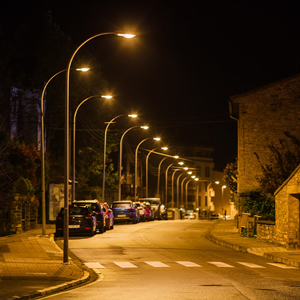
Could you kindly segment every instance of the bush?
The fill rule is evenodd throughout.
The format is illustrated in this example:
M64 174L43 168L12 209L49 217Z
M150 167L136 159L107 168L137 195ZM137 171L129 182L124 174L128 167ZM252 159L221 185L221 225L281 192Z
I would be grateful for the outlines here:
M253 190L248 192L240 193L239 196L239 200L240 204L243 208L243 211L249 213L253 212L258 215L263 219L268 220L275 221L275 202L274 198L267 195L262 191L260 190Z
M33 197L35 193L35 190L32 185L31 181L25 178L21 177L13 184L13 191L15 194L17 193L21 195Z

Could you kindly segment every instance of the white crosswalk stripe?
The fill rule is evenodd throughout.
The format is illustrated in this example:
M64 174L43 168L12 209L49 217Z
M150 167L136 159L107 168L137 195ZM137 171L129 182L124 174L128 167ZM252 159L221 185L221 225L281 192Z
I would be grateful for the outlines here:
M250 268L264 268L266 267L262 266L256 264L244 262L237 262L240 264Z
M298 268L290 266L280 263L267 263L270 265L281 268L286 269L296 269Z
M114 262L114 264L115 264L122 268L137 268L137 266L129 262Z
M171 266L167 264L159 261L145 261L143 262L139 262L138 265L134 264L130 262L109 262L116 265L121 268L136 268L141 267L141 263L144 263L152 267L157 268L166 268ZM103 265L101 263L97 262L86 262L84 263L88 268L95 269L101 269L108 268L107 264ZM203 267L202 265L189 261L175 261L175 263L185 267ZM235 266L222 262L205 262L219 268L235 268ZM258 265L253 263L247 262L236 262L236 263L249 268L254 268L258 269L261 268L266 268L266 266ZM297 269L299 268L290 266L280 263L267 263L268 265L273 266L284 269Z
M224 268L234 268L234 266L221 262L207 262L214 265L217 267Z
M188 261L176 261L176 263L180 264L186 267L201 267L201 265Z
M158 261L145 261L145 263L153 267L170 267L170 266Z
M93 269L106 268L98 262L85 262L84 264L89 268Z

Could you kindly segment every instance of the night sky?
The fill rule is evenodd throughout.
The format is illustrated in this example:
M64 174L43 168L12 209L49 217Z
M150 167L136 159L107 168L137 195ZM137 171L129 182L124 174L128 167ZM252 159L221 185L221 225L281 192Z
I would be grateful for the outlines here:
M223 169L226 163L234 161L237 151L237 123L229 117L228 102L230 96L245 92L297 73L299 65L300 27L300 1L252 1L248 0L232 1L105 1L98 0L48 1L12 1L1 1L1 23L14 25L23 17L33 17L35 13L51 10L54 20L76 45L97 33L116 31L132 32L138 36L129 41L120 41L115 37L101 37L90 42L85 46L97 56L102 66L102 73L109 83L109 87L118 101L126 112L136 111L166 140L168 145L177 144L183 146L202 145L215 147L215 161L217 169Z

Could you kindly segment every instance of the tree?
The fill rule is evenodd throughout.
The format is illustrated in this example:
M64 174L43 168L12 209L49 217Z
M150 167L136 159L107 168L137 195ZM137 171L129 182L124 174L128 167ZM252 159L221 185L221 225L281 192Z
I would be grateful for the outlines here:
M234 196L237 192L237 161L233 162L235 163L228 163L225 168L224 171L224 176L223 178L230 192L231 201L235 202L234 201Z
M256 152L255 154L259 162L260 162L263 174L258 180L261 190L268 194L273 195L274 193L286 179L287 179L300 163L300 141L293 135L287 132L284 132L288 139L286 140L280 140L278 147L273 144L267 146L270 151L270 163L264 165L262 164L258 154Z

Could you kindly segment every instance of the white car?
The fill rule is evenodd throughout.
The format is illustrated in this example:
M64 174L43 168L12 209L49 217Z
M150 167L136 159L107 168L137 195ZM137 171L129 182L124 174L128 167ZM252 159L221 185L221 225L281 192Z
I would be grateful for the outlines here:
M138 210L140 217L140 221L144 221L142 222L146 221L146 215L145 208L143 204L144 203L138 202L133 202L133 204L136 208L136 210Z
M194 213L187 213L184 215L184 219L196 219L196 218Z

